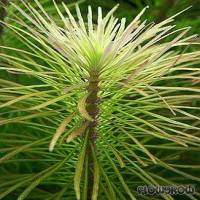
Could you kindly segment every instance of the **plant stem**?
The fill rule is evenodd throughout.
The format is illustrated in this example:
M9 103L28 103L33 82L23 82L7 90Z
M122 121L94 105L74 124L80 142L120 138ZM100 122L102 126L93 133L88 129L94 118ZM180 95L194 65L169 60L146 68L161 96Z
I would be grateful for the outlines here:
M99 110L99 99L98 95L99 87L99 74L94 71L90 73L89 84L87 89L89 94L86 103L87 101L87 111L89 114L94 120L95 121L90 122L88 129L89 133L87 150L88 158L88 168L89 166L88 173L88 181L89 185L87 191L87 199L90 200L92 196L92 192L94 181L94 162L93 158L91 144L93 148L95 151L95 141L97 137L97 121Z

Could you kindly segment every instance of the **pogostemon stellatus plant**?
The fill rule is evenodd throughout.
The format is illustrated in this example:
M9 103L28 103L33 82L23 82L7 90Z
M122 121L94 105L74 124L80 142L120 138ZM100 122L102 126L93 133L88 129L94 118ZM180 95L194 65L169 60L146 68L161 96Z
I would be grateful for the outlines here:
M26 1L21 1L25 10L15 3L11 3L12 8L18 10L17 14L13 13L6 20L1 22L9 33L24 48L18 48L14 45L1 45L1 71L0 106L1 112L0 123L1 127L0 140L1 155L0 162L0 199L15 199L19 200L28 199L80 199L84 200L109 199L133 199L152 199L152 196L139 195L136 190L138 185L156 185L193 184L198 185L200 178L195 174L200 167L190 159L190 154L200 151L199 96L200 98L199 77L200 50L190 51L190 46L195 44L193 39L198 35L188 36L189 27L178 29L173 24L174 19L179 13L157 24L140 19L147 8L143 9L133 20L130 24L126 25L126 19L117 19L113 15L118 6L115 7L103 17L102 8L98 8L98 19L94 23L91 6L88 7L87 21L83 19L80 9L76 6L76 16L72 15L68 7L63 3L64 14L54 1L54 7L60 19L55 21L51 13L46 11L38 1L34 0L36 7ZM177 198L168 194L161 194L153 199L159 199L172 200ZM200 196L197 190L195 194L185 194L184 198L198 200Z

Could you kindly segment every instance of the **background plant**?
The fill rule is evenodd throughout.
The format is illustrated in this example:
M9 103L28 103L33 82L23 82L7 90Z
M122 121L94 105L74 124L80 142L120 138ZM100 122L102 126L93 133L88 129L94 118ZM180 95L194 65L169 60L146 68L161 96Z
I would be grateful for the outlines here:
M34 6L24 3L20 5L12 4L12 9L18 10L17 14L12 12L10 18L3 22L10 35L1 48L1 127L1 167L0 198L5 199L73 199L80 198L85 199L104 199L152 199L152 197L137 195L136 186L145 184L152 185L194 183L198 184L199 165L193 160L187 158L199 151L199 118L198 114L199 106L199 50L187 52L187 47L197 43L195 35L184 37L190 28L174 29L172 22L175 16L155 25L150 22L143 22L139 19L144 10L126 27L124 18L118 23L112 15L117 6L103 18L99 7L97 20L92 21L92 11L90 6L88 12L88 22L84 23L78 7L76 7L78 17L74 19L66 6L62 7L69 19L64 18L61 10L55 5L57 16L45 12L36 0ZM195 196L189 195L184 198L193 199L199 199L198 191ZM164 195L157 198L170 199L175 198L168 195ZM173 38L166 43L166 37ZM12 45L11 40L18 41Z

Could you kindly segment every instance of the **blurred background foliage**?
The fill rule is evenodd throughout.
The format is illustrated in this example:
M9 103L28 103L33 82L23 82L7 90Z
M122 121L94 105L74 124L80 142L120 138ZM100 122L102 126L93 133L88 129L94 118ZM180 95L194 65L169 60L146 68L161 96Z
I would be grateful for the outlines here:
M112 7L118 3L120 4L118 11L114 14L120 18L124 17L128 20L126 21L129 22L135 17L138 12L146 6L149 6L149 10L144 14L143 19L148 19L146 20L152 21L159 22L176 13L190 6L192 6L188 11L182 14L178 17L176 22L178 27L187 26L192 26L192 32L199 32L198 28L200 24L200 0L108 0L110 1L102 0L85 0L83 4L81 6L84 12L84 9L85 11L88 4L92 5L93 8L97 8L99 6L103 7L102 8L105 13L111 9Z
M72 11L74 3L79 3L82 11L83 16L86 16L87 10L87 6L90 5L92 6L94 10L98 8L98 6L102 7L103 12L106 13L116 4L120 4L120 5L115 15L120 18L125 17L129 23L135 16L138 12L146 6L149 5L149 10L144 14L143 19L147 19L149 21L159 22L176 13L188 7L193 6L189 10L183 13L177 17L176 23L177 27L190 26L192 27L191 33L199 33L200 19L200 0L82 0L78 1L68 0L56 0L57 3L66 2ZM52 0L41 0L40 3L46 8L49 13L53 14L52 9L54 9ZM1 9L0 19L4 18L6 12ZM7 11L8 15L16 11L9 9ZM9 0L1 0L2 3L8 4ZM21 0L15 0L14 2L18 2L19 5ZM96 19L95 15L97 12L93 14L94 19Z

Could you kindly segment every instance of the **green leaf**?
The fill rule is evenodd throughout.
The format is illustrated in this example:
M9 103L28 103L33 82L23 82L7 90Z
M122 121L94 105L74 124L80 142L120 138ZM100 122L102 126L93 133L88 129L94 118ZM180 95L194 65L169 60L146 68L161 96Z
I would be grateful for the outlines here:
M92 151L93 158L94 164L94 179L93 184L94 182L93 187L92 196L92 200L97 200L98 196L99 187L100 177L100 172L99 163L98 165L96 150L95 150L93 145L92 144L91 142L90 144Z
M43 174L35 180L21 193L17 199L18 200L24 200L30 193L33 189L39 185L39 184L50 176L62 167L65 163L72 155L73 152L67 156L64 160L57 164L56 164L49 168L49 170L45 173Z
M53 151L55 145L57 141L62 134L65 130L67 125L70 123L74 115L75 114L72 114L70 115L64 119L60 125L57 129L56 132L53 137L49 146L49 150L50 152Z
M75 137L76 139L76 137L84 134L85 132L85 131L89 125L90 122L86 121L88 122L84 122L80 128L76 129L70 133L71 134L67 137L67 141L68 143L74 140Z
M110 157L106 150L104 150L105 153L113 168L115 172L123 187L131 199L132 200L136 200L136 199L125 182L120 172L117 168L115 164Z
M86 109L86 101L89 94L87 94L81 98L78 103L78 109L80 113L83 117L89 121L93 121L93 119L88 113Z
M10 159L17 154L24 151L25 150L36 145L41 145L45 143L46 143L46 141L50 138L48 137L46 138L44 138L33 142L29 144L24 145L16 148L16 150L14 150L4 156L0 158L0 164L5 161Z
M80 192L80 187L82 174L84 166L85 158L86 150L88 143L88 132L86 132L85 137L81 150L79 154L77 164L76 162L76 167L74 179L74 187L76 194L77 199L80 200L81 193Z

